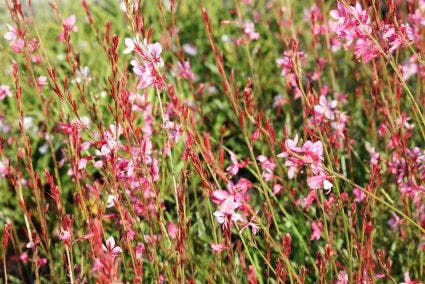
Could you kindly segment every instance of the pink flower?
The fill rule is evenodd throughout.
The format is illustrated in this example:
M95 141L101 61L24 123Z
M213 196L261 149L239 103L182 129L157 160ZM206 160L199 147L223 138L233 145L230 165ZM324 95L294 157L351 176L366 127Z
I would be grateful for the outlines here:
M355 6L350 6L346 7L342 2L338 2L337 6L337 10L330 10L330 16L334 19L331 22L331 28L337 35L339 39L345 41L344 47L347 48L358 38L366 36L371 33L372 29L369 25L370 23L370 19L366 10L362 10L361 6L357 1Z
M88 160L85 158L81 158L80 160L79 158L78 165L78 170L82 170L86 168L87 162Z
M370 161L370 165L374 166L378 165L379 161L380 161L380 157L379 153L376 152L374 147L373 146L370 150L370 154L371 156Z
M25 45L25 41L23 40L24 34L24 32L11 25L7 25L8 29L8 31L4 36L4 38L10 42L10 45L12 49L15 53L21 53Z
M4 36L5 39L11 42L15 41L19 35L18 30L14 26L7 24L8 30L8 31Z
M233 196L230 196L224 200L221 204L219 210L213 213L213 214L216 218L218 223L222 224L225 228L229 226L232 222L236 222L242 220L241 214L235 213L235 209L236 209L242 204L238 202L235 202Z
M231 151L228 152L230 152L230 156L232 163L232 165L228 166L226 170L228 172L232 175L234 176L238 173L239 169L239 165L236 154Z
M142 243L140 243L136 245L135 250L136 257L137 259L141 259L142 256L145 250L145 245Z
M219 253L226 249L226 246L222 244L216 243L210 243L210 245L214 253Z
M302 149L305 155L303 160L307 163L317 164L323 160L323 145L321 141L312 142L308 140L303 144Z
M314 106L314 109L315 113L325 117L330 120L334 120L335 116L334 113L334 109L335 109L337 105L337 101L335 100L328 102L325 96L323 95L321 95L319 99L319 104Z
M319 221L314 221L311 225L311 227L312 231L310 240L316 240L320 239L321 234L323 226L323 224Z
M336 283L337 284L348 284L349 282L348 275L345 271L341 271L338 273L338 277Z
M388 226L389 224L392 229L392 230L396 231L398 230L400 225L404 223L404 220L399 217L396 213L392 212L391 211L392 217L388 222Z
M1 85L0 88L0 100L2 100L7 97L11 97L12 95L11 91L10 90L9 86L5 85Z
M358 39L355 45L354 50L355 55L361 62L366 63L370 61L374 58L381 56L381 52L374 42L368 38L361 38L359 39Z
M414 33L411 27L407 24L402 24L400 25L400 29L401 30L397 31L395 26L393 25L385 25L383 29L383 33L382 37L389 47L388 52L391 53L402 45L407 44L414 41Z
M63 240L65 243L69 243L71 239L72 233L67 230L63 230L65 229L61 228L58 234L59 235L59 239Z
M253 23L251 22L247 22L243 24L243 28L244 34L248 37L249 41L256 40L258 40L260 36L261 35L257 32L255 32L255 27Z
M262 169L263 170L262 175L265 181L267 182L273 179L274 175L274 170L276 167L276 165L273 159L265 157L266 156L260 155L256 157L258 158L257 159L260 163L260 165Z
M137 60L132 60L130 64L133 66L133 71L137 76L138 74L139 83L138 81L137 89L144 89L150 87L156 87L161 89L165 88L165 84L164 80L160 74L157 71L152 63L148 61L146 61L142 64Z
M303 199L302 206L304 208L306 208L312 205L313 203L317 198L317 191L315 190L310 190L310 191L306 198Z
M194 80L195 76L191 71L190 68L190 62L188 61L184 61L183 63L181 62L177 62L177 76L180 78L188 80Z
M402 284L418 284L422 283L420 281L412 280L410 279L409 272L405 272L404 275L404 282L399 283Z
M223 190L214 190L210 198L213 202L217 204L221 204L224 200L226 200L229 195L230 195L227 191Z
M25 45L25 43L23 39L18 39L20 38L16 39L12 42L11 41L11 45L10 45L12 49L15 53L19 53L22 52L23 49Z
M309 177L307 179L308 187L309 185L310 189L317 189L321 187L322 187L326 190L324 191L330 191L330 190L333 186L331 182L329 181L327 176L323 173L319 173L321 174L315 176Z
M174 223L170 222L168 222L167 226L167 230L169 235L171 239L175 239L177 237L178 233L178 228Z
M360 189L359 188L355 188L353 189L353 193L355 196L355 201L357 202L361 202L366 198L366 194Z
M20 260L25 263L26 262L29 260L29 257L27 252L23 252L25 253L22 253L19 257Z
M259 230L259 225L256 224L252 222L252 219L251 221L246 223L240 230L239 232L241 233L243 230L249 227L251 227L251 230L253 235L257 234L257 233Z
M102 244L102 247L103 251L111 253L114 257L115 256L119 255L122 251L120 247L119 246L115 246L115 241L113 237L111 236L106 240L105 244Z
M124 54L128 54L134 51L136 45L135 42L137 40L129 38L125 38L124 42L126 46L126 48L123 52Z
M410 79L413 76L418 73L419 68L416 55L411 56L407 61L402 64L402 68L403 80L406 81Z
M64 19L63 22L64 27L69 31L77 32L78 30L78 26L76 26L76 17L75 15L71 15L70 17Z
M47 260L48 259L44 258L37 257L37 262L39 266L43 266L47 264Z

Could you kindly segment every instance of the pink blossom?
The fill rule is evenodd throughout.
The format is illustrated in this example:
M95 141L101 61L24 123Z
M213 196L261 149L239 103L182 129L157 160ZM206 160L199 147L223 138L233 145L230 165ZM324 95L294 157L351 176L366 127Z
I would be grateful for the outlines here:
M420 281L412 280L410 278L409 272L405 272L404 275L404 282L399 283L402 284L418 284L422 283Z
M66 230L65 230L62 228L61 228L58 234L59 235L59 239L63 240L65 244L66 243L69 244L72 235L70 231Z
M234 176L237 175L237 174L239 170L239 165L236 154L231 151L229 151L231 160L232 161L232 165L228 166L226 170L228 172L232 175Z
M180 78L188 80L193 80L195 77L195 75L191 72L190 67L190 62L188 61L184 61L183 63L181 62L177 62L177 74L178 78Z
M314 190L310 190L310 191L306 198L303 199L302 206L304 208L306 208L312 205L313 203L317 198L317 191L313 189Z
M402 45L407 44L414 41L414 33L411 27L407 24L402 24L399 31L397 31L395 26L393 25L385 25L383 28L383 33L382 37L389 47L388 52L391 53Z
M137 89L144 89L150 87L156 87L161 89L165 87L165 83L164 80L152 64L148 61L146 61L142 64L137 60L132 60L130 64L133 66L133 71L137 76L138 74L139 83L138 81Z
M320 239L321 234L323 226L324 225L320 222L322 221L314 221L311 225L311 227L312 231L310 240L316 240Z
M4 36L5 39L11 42L15 41L19 35L18 30L14 26L7 24L8 30L8 31Z
M253 235L257 234L257 233L259 230L259 225L256 224L252 222L252 220L248 222L240 229L239 233L240 233L247 228L250 227Z
M23 39L16 38L18 39L15 39L12 43L11 41L11 45L10 45L12 49L15 53L19 53L22 52L23 49L25 45L25 43Z
M253 23L251 22L247 22L243 24L243 28L244 34L248 37L249 41L256 40L258 40L260 36L261 35L257 32L255 32L255 27Z
M196 46L195 46L191 44L186 43L184 44L183 44L182 48L185 53L191 56L195 56L197 54L197 50Z
M323 116L330 120L334 120L335 118L334 109L335 109L337 105L337 101L335 100L328 102L325 96L323 95L321 95L319 99L319 104L314 106L314 109L315 113L321 116Z
M402 68L403 80L406 81L410 79L413 76L418 73L419 68L416 55L411 56L407 61L402 64Z
M126 46L126 48L123 52L124 54L128 54L134 51L136 45L135 42L137 40L129 38L125 38L124 42Z
M389 224L392 229L392 230L396 231L398 230L400 225L404 223L404 220L399 217L396 213L392 212L391 211L392 217L388 222L388 226Z
M275 186L274 184L272 189L274 194L276 195L280 193L283 187L282 185L276 183Z
M357 202L361 202L366 198L366 194L360 189L358 188L354 188L353 191L353 193L355 197L355 201Z
M323 173L319 173L321 174L313 176L307 178L307 182L310 189L317 189L321 187L322 187L326 190L324 191L329 191L333 186L331 182L329 181L327 176Z
M43 258L37 257L37 262L39 266L43 266L47 264L47 258Z
M370 61L374 58L381 56L381 52L374 42L368 38L361 38L357 40L357 41L354 48L354 52L356 56L361 62L366 63Z
M370 163L371 166L375 166L378 165L379 161L380 161L380 157L379 153L376 152L374 147L373 146L370 150L370 156L371 154Z
M265 157L266 156L260 155L256 157L259 162L262 169L263 170L262 175L265 181L267 182L273 179L274 175L274 170L276 167L276 165L273 159Z
M78 165L78 170L82 170L85 169L85 168L87 164L87 159L85 158L81 158L80 160L79 158Z
M9 43L12 49L15 53L21 53L25 45L25 42L23 38L25 34L24 33L24 32L11 25L7 25L8 29L8 31L4 36L4 38L10 42L11 43Z
M102 247L103 251L108 252L115 256L119 255L122 251L120 247L115 245L115 240L111 235L105 242L105 244L102 244Z
M210 245L214 253L219 253L226 249L226 246L222 244L216 243L210 243Z
M323 160L323 145L321 141L312 142L308 140L303 144L302 148L304 155L304 161L307 163L317 164Z
M19 257L20 260L25 263L26 262L29 260L29 257L27 252L23 252L25 253L22 253Z
M76 26L76 17L75 15L71 15L70 17L64 19L63 22L64 27L69 31L77 32L78 30L78 26Z
M222 224L225 228L229 226L232 222L236 222L242 220L241 215L237 213L235 213L235 209L236 209L242 204L238 202L235 202L233 196L230 196L224 200L221 204L219 210L214 212L213 214L216 218L218 223Z
M0 100L2 100L7 97L11 97L12 95L11 91L10 90L9 86L5 85L1 85L0 88Z
M177 237L178 233L178 228L174 223L170 222L168 222L167 226L167 230L169 235L171 239L175 239Z
M221 204L224 200L226 200L229 195L230 195L227 191L223 190L214 190L210 198L213 202L217 204Z
M137 259L141 259L142 256L145 250L145 245L142 243L140 243L136 245L135 251L136 257Z
M348 275L345 271L341 271L338 273L338 277L336 283L337 284L348 284L349 282Z

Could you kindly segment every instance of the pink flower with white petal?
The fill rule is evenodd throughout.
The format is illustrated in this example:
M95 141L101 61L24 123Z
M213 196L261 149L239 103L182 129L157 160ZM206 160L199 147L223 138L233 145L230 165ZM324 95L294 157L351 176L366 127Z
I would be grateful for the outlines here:
M232 222L236 222L242 220L242 216L234 211L242 204L239 202L235 202L233 196L230 196L224 200L221 204L219 210L214 212L213 214L216 218L217 222L223 225L224 228L228 227Z
M336 100L328 101L327 100L325 96L321 95L319 99L319 104L314 106L314 109L315 113L321 116L323 116L330 120L334 120L335 118L334 110L335 110L337 105L337 101Z
M122 251L120 247L115 245L115 240L111 235L105 242L105 244L102 244L102 247L103 251L111 253L114 256L118 256Z
M234 176L237 175L237 174L239 170L239 165L236 154L234 152L230 151L229 150L231 161L232 161L232 165L231 165L226 168L226 171L230 173L230 174Z
M19 35L18 31L15 26L14 26L7 24L8 30L8 31L4 36L5 39L11 42L15 41Z
M123 52L124 54L128 54L134 51L136 45L135 40L136 39L127 38L126 37L124 41L126 48Z
M307 182L310 189L317 189L322 187L326 190L324 191L329 191L333 186L329 179L324 173L320 173L319 175L312 176L307 178Z

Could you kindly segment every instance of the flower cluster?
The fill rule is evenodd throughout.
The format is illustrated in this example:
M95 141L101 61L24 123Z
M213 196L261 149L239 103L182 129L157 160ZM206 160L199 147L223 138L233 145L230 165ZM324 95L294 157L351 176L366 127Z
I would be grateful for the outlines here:
M308 139L300 148L298 145L298 136L296 135L294 139L286 139L283 148L283 152L277 155L280 158L286 158L285 166L289 169L287 173L289 179L293 179L303 166L307 166L310 168L312 175L306 179L311 191L322 187L327 191L330 191L333 186L328 175L324 169L323 160L323 145L321 141L312 142Z
M387 24L379 29L373 27L367 10L362 9L360 3L356 2L355 6L349 6L342 2L338 2L337 6L337 10L330 11L330 14L333 19L331 23L331 28L337 35L340 40L344 42L344 47L347 49L354 44L354 52L357 58L363 62L368 62L374 58L385 55L384 52L392 53L402 45L407 44L415 40L413 29L407 24L401 24L399 28L392 24Z
M162 51L162 47L160 43L150 43L145 39L142 41L140 41L136 38L132 39L127 37L125 40L126 49L122 52L126 54L134 52L137 57L132 60L131 64L133 67L133 71L138 77L138 82L137 89L144 89L150 87L154 87L160 89L165 88L165 82L163 76L159 73L159 69L163 67L164 63L161 55Z

